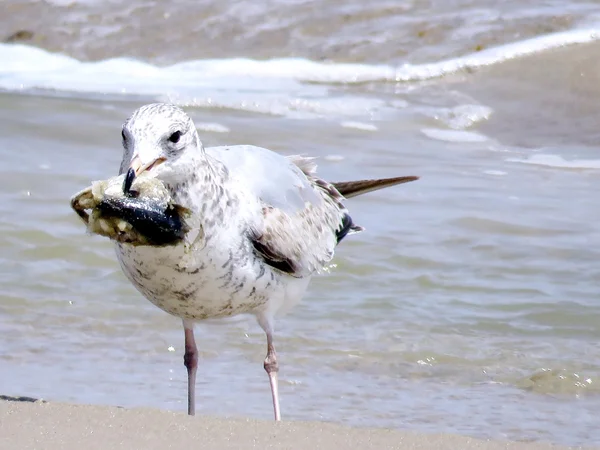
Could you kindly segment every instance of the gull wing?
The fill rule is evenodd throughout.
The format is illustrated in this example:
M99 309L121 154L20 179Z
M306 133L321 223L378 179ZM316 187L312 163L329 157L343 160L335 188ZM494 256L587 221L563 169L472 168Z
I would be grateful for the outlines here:
M206 149L207 154L225 165L233 179L259 199L262 207L261 216L248 231L248 237L256 252L269 265L292 276L301 277L309 275L320 269L333 257L335 246L350 231L359 231L360 227L354 225L344 206L341 202L343 198L333 185L314 177L315 167L311 159L297 156L285 157L262 147L245 146L210 147Z

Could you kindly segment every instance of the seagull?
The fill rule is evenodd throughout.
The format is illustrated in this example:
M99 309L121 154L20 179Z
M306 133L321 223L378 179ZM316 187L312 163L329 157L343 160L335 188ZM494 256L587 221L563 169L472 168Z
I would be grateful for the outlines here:
M344 199L382 188L417 180L416 176L331 183L318 178L313 158L298 156L283 156L264 148L248 145L204 147L191 118L178 105L155 103L138 108L122 126L123 157L119 173L149 174L164 183L176 203L192 211L188 235L184 242L169 246L137 246L115 242L117 257L125 275L142 295L159 308L183 321L185 347L184 362L188 377L188 415L195 415L195 389L198 355L194 334L194 323L207 319L223 318L241 314L253 314L266 334L267 350L264 367L269 379L275 421L281 420L278 387L278 363L274 343L274 318L277 313L288 309L301 300L312 276L323 270L331 260L337 245L346 235L364 230L354 223L343 203Z

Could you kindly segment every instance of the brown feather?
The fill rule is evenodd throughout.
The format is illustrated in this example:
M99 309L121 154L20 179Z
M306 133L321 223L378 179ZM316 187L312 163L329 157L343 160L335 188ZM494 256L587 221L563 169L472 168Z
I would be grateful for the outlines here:
M331 183L337 190L341 194L346 198L350 198L370 192L395 185L414 181L420 178L416 176L405 176L401 177L398 177L382 179L362 180L357 181L339 182Z

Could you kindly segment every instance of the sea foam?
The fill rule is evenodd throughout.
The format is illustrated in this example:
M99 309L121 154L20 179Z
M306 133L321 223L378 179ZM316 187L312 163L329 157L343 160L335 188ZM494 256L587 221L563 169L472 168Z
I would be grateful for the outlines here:
M600 28L588 28L549 34L488 49L456 58L420 65L404 64L399 66L326 62L317 62L300 58L284 58L261 60L238 58L193 60L162 67L128 58L115 58L93 62L83 62L67 56L20 44L0 44L0 89L21 92L42 90L57 95L74 95L94 98L105 96L145 97L157 100L167 100L184 105L212 108L230 108L254 112L289 116L299 118L321 116L362 117L389 109L396 109L393 102L349 92L335 95L335 85L371 82L412 82L433 79L449 74L495 64L511 59L558 47L589 42L600 39Z

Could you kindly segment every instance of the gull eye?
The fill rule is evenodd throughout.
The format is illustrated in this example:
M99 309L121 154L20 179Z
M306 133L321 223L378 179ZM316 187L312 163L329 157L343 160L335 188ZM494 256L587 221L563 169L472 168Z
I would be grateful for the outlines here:
M122 134L121 132L123 142L125 143L127 140L126 135L124 129L122 129Z
M170 135L168 139L170 142L174 143L178 143L181 137L181 133L182 134L180 131L176 131Z

